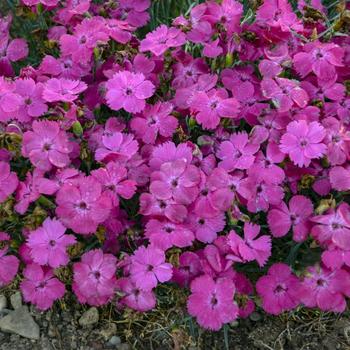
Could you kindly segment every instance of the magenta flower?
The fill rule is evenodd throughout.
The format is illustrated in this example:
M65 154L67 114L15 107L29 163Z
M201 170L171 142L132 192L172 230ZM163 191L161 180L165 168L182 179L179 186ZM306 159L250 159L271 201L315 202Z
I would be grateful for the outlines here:
M74 236L65 234L66 229L59 220L47 218L39 228L29 234L27 241L27 245L31 248L31 255L34 262L40 265L47 265L53 268L56 268L60 266L65 266L69 261L69 257L66 251L69 246L73 245L76 241Z
M332 271L322 267L309 267L303 280L302 284L305 289L305 292L301 300L304 305L311 308L316 307L324 311L343 312L346 307L346 303L344 295L349 296L350 294L350 275L346 270L342 269Z
M273 79L269 78L264 78L261 83L261 89L264 96L271 99L279 112L285 112L291 109L294 103L299 107L303 108L307 105L309 98L307 92L300 87L297 82L289 79L282 78L278 78Z
M268 214L268 222L271 233L274 237L281 237L286 235L292 227L293 231L293 239L298 242L305 240L310 230L311 226L309 220L310 217L313 213L313 206L310 199L301 195L297 195L292 197L289 203L289 209L283 200L280 205L276 208L271 209Z
M114 74L114 75L106 84L107 91L106 96L108 106L113 110L117 111L123 108L126 111L132 113L137 113L143 111L146 105L145 100L153 95L155 88L151 81L145 79L145 76L141 73L134 73L127 71L123 71Z
M312 227L311 233L313 237L319 241L320 243L329 245L331 243L340 248L346 250L350 250L350 205L344 202L338 206L337 210L331 209L325 214L316 216L310 219L313 222L317 224Z
M262 306L265 311L270 314L277 315L285 311L291 310L298 306L304 294L304 292L300 282L287 265L282 263L276 263L270 267L267 275L260 277L256 284L256 288L257 292L262 299Z
M15 172L11 172L10 166L7 162L1 161L0 162L0 203L3 203L16 189L18 185L18 180L17 176Z
M34 117L38 117L42 115L47 112L48 108L43 98L42 99L43 88L44 88L42 83L35 83L33 79L17 79L15 83L16 87L16 93L22 97L22 103L19 109L17 119L20 121L30 121Z
M143 312L148 311L152 309L156 306L156 299L155 295L153 291L146 291L136 287L132 280L128 278L120 278L117 282L117 289L121 291L124 295L118 302L121 304L138 311Z
M202 275L191 282L191 294L188 299L187 304L188 311L192 316L196 317L198 323L203 327L212 330L219 330L223 324L234 321L238 316L238 307L233 300L235 289L234 283L229 278L220 278L215 281L213 278L208 275Z
M289 123L286 129L286 133L282 137L280 143L280 149L283 153L288 154L293 163L300 167L306 166L306 167L310 165L312 159L316 159L322 157L326 152L326 146L322 142L326 134L325 129L317 122L307 123L304 119L299 121L293 121Z
M98 225L106 220L109 216L112 205L110 198L107 193L103 193L101 184L94 178L90 176L77 179L74 183L67 183L62 186L58 192L56 198L57 207L55 212L63 224L77 233L84 234L90 234L95 232Z
M118 5L116 12L120 17L125 19L131 26L137 27L141 27L145 25L148 21L150 16L147 10L150 6L150 0L119 0Z
M227 237L227 242L230 247L232 251L232 254L229 254L229 258L234 261L243 262L247 262L251 261L256 260L261 267L264 266L267 260L271 254L271 238L266 235L260 236L258 239L257 237L260 231L260 227L261 226L249 223L244 223L244 237L243 239L232 229Z
M124 161L128 160L135 155L138 149L138 143L134 138L132 134L127 134L119 132L115 132L110 135L102 135L102 145L96 149L95 156L96 160L101 162L120 161Z
M350 188L350 169L339 166L337 166L332 168L331 169L329 173L329 178L332 188L333 188L338 191L348 191Z
M23 136L22 151L23 156L28 157L35 166L39 169L46 171L50 170L54 166L61 168L66 167L70 162L69 154L72 152L72 147L65 132L61 130L58 122L44 120L42 121L34 121L32 125L32 131L25 132Z
M79 94L87 89L87 85L83 82L78 80L73 80L62 78L58 79L56 78L52 78L47 81L44 85L44 89L42 95L45 101L50 102L72 102L77 99Z
M332 80L336 74L336 67L342 67L343 65L342 61L344 54L344 49L333 43L322 43L317 41L313 41L304 45L304 52L299 52L294 55L293 60L294 66L297 72L303 77L312 72L320 79L324 81Z
M322 253L322 263L329 269L333 270L337 270L344 266L345 265L350 268L350 250L343 250L338 248L334 246L330 249L327 250Z
M131 128L138 138L142 139L144 143L150 144L154 144L156 140L158 135L168 138L172 136L176 129L178 125L178 121L175 117L170 114L173 110L173 106L169 103L166 102L164 103L159 102L153 106L148 104L142 114L137 115L132 119L130 124Z
M221 118L235 118L238 114L240 106L238 101L234 98L229 98L226 89L213 89L207 92L202 91L195 94L191 103L191 109L194 114L197 121L200 124L206 129L212 129L216 128L219 124Z
M135 283L136 287L146 291L149 291L157 286L158 281L163 283L170 280L172 276L172 265L168 263L165 263L165 255L163 251L158 248L142 246L136 250L131 258L131 264L130 268L131 280Z
M156 171L152 173L151 177L150 192L157 198L161 200L167 200L172 199L177 203L187 205L192 203L195 199L198 193L198 186L200 179L199 169L192 165L188 165L185 159L180 159L173 162L169 162L165 163L161 166L160 171Z
M168 221L161 221L152 219L146 224L145 231L145 236L149 239L152 246L159 248L165 251L166 250L174 246L181 248L191 246L195 238L193 232L189 228L184 225L175 223Z
M1 288L10 283L15 277L17 273L19 265L19 262L18 258L12 255L7 255L8 250L8 246L6 244L4 247L0 249L0 288ZM3 244L3 242L10 241L10 239L9 235L3 232L0 232L0 243Z
M127 179L127 169L114 162L109 162L104 169L102 168L92 171L91 174L103 187L104 192L108 194L114 206L118 206L119 202L119 196L126 199L130 199L135 193L136 189L136 185L135 181Z
M36 306L41 310L46 310L50 308L53 304L53 302L63 297L65 293L65 288L64 284L57 279L54 275L52 269L46 268L36 264L30 264L26 266L23 272L25 279L21 282L20 287L23 297L26 302L30 302Z
M179 284L181 286L188 286L192 280L194 278L201 274L202 270L201 264L199 256L195 253L188 251L180 254L179 261L179 267L173 267L173 276L172 280Z
M81 261L74 264L73 269L74 274L73 279L73 290L81 303L86 303L97 306L107 303L113 297L116 285L116 279L115 275L116 271L116 258L110 254L104 254L101 249L95 249L87 252L82 255Z
M221 143L218 151L217 156L221 161L218 165L227 171L232 171L236 169L244 170L249 168L254 162L255 158L254 154L259 150L259 144L256 144L249 141L249 138L246 132L239 132L231 135L230 139Z
M155 29L153 32L147 34L145 39L142 40L140 44L140 52L151 51L154 55L158 56L162 55L167 49L182 46L186 42L186 38L184 33L182 33L179 29L172 27L168 28L167 26L163 24Z

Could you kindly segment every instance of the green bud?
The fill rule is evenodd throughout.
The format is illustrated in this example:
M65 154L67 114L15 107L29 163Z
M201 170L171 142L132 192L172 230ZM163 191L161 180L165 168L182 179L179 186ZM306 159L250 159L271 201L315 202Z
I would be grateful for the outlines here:
M83 129L79 121L75 121L72 126L73 133L78 137L81 137L83 133Z
M231 53L227 53L225 59L225 67L231 67L233 64L233 54Z

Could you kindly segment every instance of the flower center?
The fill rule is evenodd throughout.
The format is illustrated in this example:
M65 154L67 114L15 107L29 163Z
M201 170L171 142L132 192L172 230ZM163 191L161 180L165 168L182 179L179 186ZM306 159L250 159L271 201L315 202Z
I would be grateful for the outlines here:
M80 202L78 206L79 206L80 209L85 210L87 209L87 204L84 202Z
M200 218L198 222L200 225L204 225L205 221L202 217L201 220Z
M32 102L33 101L29 98L27 98L26 100L25 98L25 103L26 105L30 105Z
M43 151L49 151L51 149L51 145L49 143L45 143L43 146Z
M171 182L172 187L174 187L174 188L178 186L178 180L177 179L173 179Z
M211 300L211 304L212 306L216 306L218 304L218 300L217 300L216 296L213 296Z
M52 240L50 240L49 245L53 247L56 245L56 241Z
M287 290L281 285L277 285L274 291L276 293L281 293Z
M125 93L126 93L127 96L130 96L132 93L132 89L131 88L127 88Z

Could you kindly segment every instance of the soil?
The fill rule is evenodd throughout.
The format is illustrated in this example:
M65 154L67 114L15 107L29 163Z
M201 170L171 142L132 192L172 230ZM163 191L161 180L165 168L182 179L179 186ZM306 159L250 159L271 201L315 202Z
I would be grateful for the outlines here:
M348 314L340 315L328 314L300 309L296 312L278 317L266 317L259 313L255 313L251 318L228 325L219 332L209 332L199 329L194 322L188 327L174 326L174 323L166 325L166 320L150 321L144 321L148 325L142 328L142 320L135 318L130 312L128 316L116 313L112 308L99 309L100 317L97 323L85 327L79 324L80 317L89 309L79 305L75 305L69 308L65 304L46 312L39 312L34 308L30 306L29 311L40 328L40 340L27 339L14 334L8 334L0 332L0 350L57 350L102 350L106 349L129 350L133 349L162 350L171 349L178 350L182 349L195 350L205 349L240 350L270 349L277 350L350 350L350 318ZM154 326L149 330L149 322L154 322Z

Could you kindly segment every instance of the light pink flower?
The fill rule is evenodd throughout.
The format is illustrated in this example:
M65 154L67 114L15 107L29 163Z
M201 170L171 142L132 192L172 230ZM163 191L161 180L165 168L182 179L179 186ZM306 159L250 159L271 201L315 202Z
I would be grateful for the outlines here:
M74 184L70 183L64 184L57 193L56 200L57 205L56 214L65 226L72 229L77 233L84 234L90 234L95 232L99 224L103 222L108 218L112 205L110 198L107 193L103 193L101 184L97 180L90 176L91 177L80 178L75 181Z
M132 113L137 113L143 111L146 105L145 100L153 95L155 88L151 81L145 79L145 76L141 73L134 73L127 71L124 71L113 74L115 75L106 83L107 91L106 97L109 107L117 111L123 108L125 111Z
M40 265L47 265L53 268L68 265L69 257L66 251L67 247L74 244L76 240L74 236L65 234L66 229L59 220L47 218L39 228L34 231L31 231L27 240L27 244L31 249L31 255L34 262Z
M11 172L10 166L7 162L1 161L0 162L0 203L4 202L16 189L18 185L18 180L17 176L15 172Z
M171 279L172 275L172 265L168 263L165 263L165 255L163 251L158 248L150 247L144 247L142 246L136 250L131 258L130 277L137 287L143 290L148 291L156 287L158 282L165 282Z
M338 191L346 191L350 190L350 169L344 167L338 166L331 168L330 172L329 173L329 178L332 188L333 188Z
M220 278L215 281L213 278L208 275L202 275L191 282L191 294L188 299L187 304L188 311L191 315L196 317L198 323L203 327L212 330L218 330L226 323L234 321L238 316L238 307L233 299L235 292L235 288L234 284L230 279L224 278Z
M65 288L64 284L57 279L54 275L52 269L49 269L36 264L30 264L24 269L23 274L25 278L21 283L20 286L25 302L30 302L35 305L41 310L46 310L52 307L54 301L59 299L63 297L65 293Z
M316 159L322 157L326 152L326 146L322 142L326 134L325 129L317 122L307 123L304 119L299 121L294 121L288 124L286 132L282 137L280 143L280 148L282 152L289 155L293 163L301 167L310 165L312 159Z
M66 167L70 162L69 154L72 152L72 146L69 141L66 133L62 130L61 130L58 122L44 120L42 121L34 121L32 125L32 131L25 132L23 136L22 151L23 156L30 158L31 162L39 169L46 171L50 170L54 166L60 168Z
M0 249L0 288L1 288L8 284L13 280L17 273L19 265L19 261L18 258L12 255L7 255L8 251L8 246L6 243L4 247ZM0 232L0 243L7 242L5 241L10 241L10 239L9 235L3 232Z
M77 99L79 94L87 89L87 85L83 82L78 80L74 80L62 78L58 79L56 78L52 78L47 81L44 85L44 89L42 95L45 101L50 102L72 102Z

